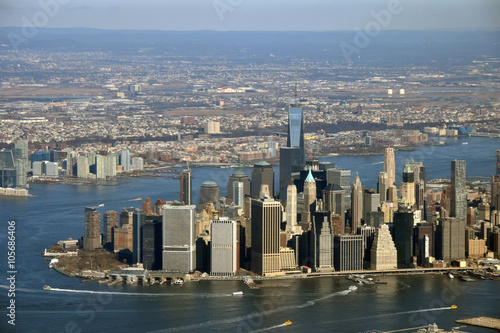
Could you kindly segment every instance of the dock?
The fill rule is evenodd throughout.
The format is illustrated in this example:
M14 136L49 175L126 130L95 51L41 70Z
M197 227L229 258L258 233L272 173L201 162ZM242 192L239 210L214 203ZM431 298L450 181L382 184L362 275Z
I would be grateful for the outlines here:
M475 318L470 318L458 320L456 320L457 323L464 324L481 327L486 328L495 329L500 332L500 319L493 318L487 317L477 317Z

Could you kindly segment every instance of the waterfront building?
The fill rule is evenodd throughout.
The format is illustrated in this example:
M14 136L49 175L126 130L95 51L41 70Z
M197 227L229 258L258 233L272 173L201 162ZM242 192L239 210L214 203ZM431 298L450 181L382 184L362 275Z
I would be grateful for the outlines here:
M0 187L5 188L15 188L17 185L17 172L16 168L13 154L11 150L0 150Z
M106 244L112 242L112 229L116 227L118 227L118 212L114 211L109 211L103 214L103 244Z
M92 207L85 207L85 235L83 239L83 249L92 251L101 247L101 242L100 227L101 225L100 212L96 211L96 209Z
M262 276L275 274L280 271L280 229L282 220L281 211L281 203L271 198L264 198L260 199L253 199L251 203L251 270Z
M124 171L130 171L131 169L131 163L130 150L128 149L124 149L121 151L120 158L120 165L122 165Z
M77 159L77 177L80 178L88 178L89 170L89 162L87 157L83 156L79 156Z
M145 220L146 220L142 227L142 262L145 269L152 270L162 270L162 215L159 216L146 216Z
M399 209L394 215L394 241L397 251L397 264L398 268L409 268L413 267L413 238L414 216L413 211L409 211L401 205Z
M465 220L455 217L446 218L440 219L437 229L438 237L438 247L440 254L438 258L446 262L450 262L456 259L465 259Z
M196 248L195 244L196 238L195 226L196 212L195 213L196 206L192 205L179 205L172 203L167 203L163 208L163 222L162 226L163 244L163 262L162 269L169 271L191 272L195 269L196 259Z
M451 160L451 187L450 210L450 217L456 217L465 221L466 217L467 202L466 183L466 164L465 160Z
M369 264L364 268L369 268L369 265L371 253L370 251L373 241L376 229L377 229L379 225L375 226L365 224L360 226L359 226L357 230L356 229L356 234L361 235L363 239L363 248L364 252L363 257L364 262ZM382 223L380 225L384 223L382 221Z
M334 235L334 266L336 271L363 270L363 239L361 235L344 234L342 235Z
M144 170L144 159L141 157L133 157L132 160L131 166L132 170L140 171Z
M395 162L394 149L392 148L386 148L385 151L383 166L383 172L387 173L388 185L389 186L395 184Z
M235 199L233 193L233 183L238 182L244 183L243 184L243 197L251 196L251 183L249 177L241 170L237 169L233 174L229 176L229 179L227 183L227 198L230 202L234 202Z
M180 175L180 202L185 204L187 205L191 205L192 203L192 175L191 170L192 169L188 168L182 171Z
M356 174L352 187L351 212L351 233L355 233L358 227L362 224L363 214L363 186L357 173Z
M261 189L261 185L265 184L268 185L270 196L273 197L274 195L274 173L271 165L264 161L262 161L255 164L253 168L252 174L251 187L251 192L252 198L259 198L259 194Z
M373 270L391 270L397 268L397 250L389 230L388 224L383 224L377 228L373 242L371 248L370 268Z
M313 261L314 263L314 270L318 272L329 271L334 271L334 251L333 244L334 237L330 217L330 213L327 211L317 211L313 213L314 222L312 224L311 236L313 237L311 243L313 247L312 251L311 251L314 257Z
M210 254L211 258L210 263L210 274L217 276L234 276L238 268L237 261L238 263L237 225L236 221L221 216L218 220L212 220L210 226L210 233L211 237L210 248L211 249Z
M293 174L300 172L301 168L301 152L300 147L282 147L280 148L279 183L280 198L283 203L287 200L287 192L286 194L287 187L292 179Z
M217 211L219 207L220 194L218 185L213 181L205 181L202 185L200 189L199 201L198 208L198 212L204 209L206 205L212 203Z
M433 224L429 223L418 223L414 228L414 254L417 258L417 264L420 266L424 266L428 261L430 257L435 257L434 247L435 241L435 235L434 228Z
M133 233L133 246L132 250L133 256L133 264L139 263L143 263L143 226L145 222L146 215L144 211L139 209L136 209L133 214L133 221L132 225Z

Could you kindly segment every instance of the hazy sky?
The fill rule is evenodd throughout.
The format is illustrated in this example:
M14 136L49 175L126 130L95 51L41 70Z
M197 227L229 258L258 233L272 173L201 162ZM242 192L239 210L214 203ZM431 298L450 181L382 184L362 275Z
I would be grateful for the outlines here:
M158 30L303 30L322 31L363 29L376 21L374 17L375 13L390 13L390 17L386 15L379 25L384 29L422 30L437 29L500 29L500 0L494 0L310 0L306 1L290 0L93 0L0 0L0 26L20 26L32 24L41 27L84 27L109 29Z

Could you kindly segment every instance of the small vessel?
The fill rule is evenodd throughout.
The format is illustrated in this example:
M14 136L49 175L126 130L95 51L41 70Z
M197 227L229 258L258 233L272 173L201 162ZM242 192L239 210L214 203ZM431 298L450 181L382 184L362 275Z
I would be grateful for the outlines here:
M287 326L292 324L293 323L289 320L285 322L284 325L288 325Z
M135 200L140 201L143 199L140 197L139 197Z
M43 288L43 290L47 291L51 290L51 287L47 285L44 285Z
M457 306L455 305L453 305L449 308L453 309L457 309Z
M462 145L468 145L468 142L462 142Z
M454 275L452 273L448 273L448 277L451 279L454 279Z
M176 279L173 283L175 285L183 285L184 281L181 279L180 278Z
M462 275L461 277L460 275L460 279L463 281L468 282L472 282L476 281L472 278L467 276Z
M237 292L233 292L232 295L234 296L238 296L243 295L243 292L241 291L235 291Z
M353 291L358 289L357 286L351 286L350 285L349 290Z

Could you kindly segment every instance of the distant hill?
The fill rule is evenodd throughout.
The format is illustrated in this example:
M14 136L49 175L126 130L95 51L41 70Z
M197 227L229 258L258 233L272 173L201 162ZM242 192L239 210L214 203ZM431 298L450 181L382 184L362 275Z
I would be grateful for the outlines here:
M350 60L355 64L370 64L417 65L431 62L441 64L451 63L455 65L481 59L485 56L498 56L500 52L500 31L384 31L369 40L365 45L355 44L356 32L346 31L318 32L227 32L205 31L149 31L107 30L76 28L41 28L26 44L21 44L19 49L42 49L52 51L112 51L126 54L131 53L143 52L149 55L156 54L171 57L181 57L193 60L205 57L224 59L233 62L254 62L285 63L302 59L340 64L348 62L340 46L357 48L360 52L351 54ZM1 52L13 49L8 34L23 37L22 28L0 27Z

